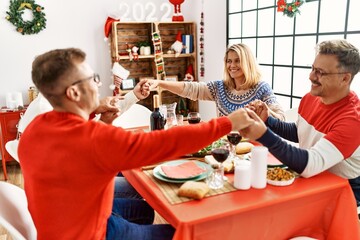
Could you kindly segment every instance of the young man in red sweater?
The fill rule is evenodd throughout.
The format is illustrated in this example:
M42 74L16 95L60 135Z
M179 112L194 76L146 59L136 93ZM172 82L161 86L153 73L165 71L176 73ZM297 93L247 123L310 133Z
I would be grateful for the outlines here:
M38 239L105 239L137 239L171 239L174 231L170 225L146 225L132 223L132 215L141 216L142 209L129 208L129 213L122 212L122 208L113 208L114 176L120 171L175 158L202 148L231 131L246 128L254 122L244 109L239 109L226 117L222 117L198 124L145 133L136 133L101 123L88 120L89 116L99 105L98 88L100 84L100 78L85 61L85 53L78 49L71 48L54 50L39 56L34 60L32 68L32 79L38 89L53 106L54 110L38 116L28 125L21 138L19 145L19 157L24 178L25 191L28 199L29 209L38 232ZM114 202L114 206L125 204Z

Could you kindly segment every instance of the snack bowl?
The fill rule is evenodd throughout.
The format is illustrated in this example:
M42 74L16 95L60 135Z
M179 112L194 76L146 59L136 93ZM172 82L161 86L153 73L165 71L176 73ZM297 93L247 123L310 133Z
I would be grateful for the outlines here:
M290 171L280 167L276 167L272 168L269 168L267 171L267 183L272 185L279 186L286 186L291 185L294 181L296 176L295 175L295 174Z
M267 179L267 183L271 185L278 186L286 186L290 185L294 182L295 178L296 177L292 178L288 180L273 180Z

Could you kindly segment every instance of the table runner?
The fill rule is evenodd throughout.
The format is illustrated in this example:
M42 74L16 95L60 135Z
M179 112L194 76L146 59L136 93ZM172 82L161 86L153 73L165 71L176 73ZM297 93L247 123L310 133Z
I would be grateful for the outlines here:
M190 201L195 199L184 197L179 197L177 194L178 190L182 184L183 183L172 183L166 182L156 179L153 175L153 170L145 170L147 171L143 171L160 189L161 191L169 202L171 204L176 204L185 202ZM232 185L232 184L226 181L224 183L224 187L220 189L216 189L216 190L212 189L204 196L207 197L230 192L238 190Z

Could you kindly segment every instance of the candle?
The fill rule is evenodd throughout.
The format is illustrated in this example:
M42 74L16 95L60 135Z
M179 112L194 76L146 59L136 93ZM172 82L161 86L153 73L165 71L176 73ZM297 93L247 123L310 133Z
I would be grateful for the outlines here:
M15 109L17 107L16 103L17 102L13 100L9 100L7 104L9 105L7 107L10 109Z
M21 92L11 92L6 94L6 104L7 108L12 109L18 108L19 106L23 107L23 103L22 94Z
M251 162L246 160L241 160L239 161L238 161L236 167L235 165L234 182L234 187L238 189L245 190L249 189L251 185Z
M264 188L266 187L267 179L266 180L267 176L266 177L267 171L267 164L268 150L266 147L262 146L256 146L252 148L251 155L251 178L252 178L251 182L251 186L254 188L258 188L259 189Z
M14 99L16 103L16 107L20 107L19 106L23 107L24 104L23 103L22 93L20 92L14 92L12 93L13 97L13 101Z

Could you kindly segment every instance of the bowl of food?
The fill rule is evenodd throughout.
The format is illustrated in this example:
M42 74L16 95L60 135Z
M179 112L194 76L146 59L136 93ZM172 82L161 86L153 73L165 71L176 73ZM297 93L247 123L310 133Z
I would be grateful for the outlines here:
M267 172L267 183L271 185L280 186L286 186L290 185L294 182L295 178L295 175L291 172L290 171L283 168L277 167L266 170L268 171Z

